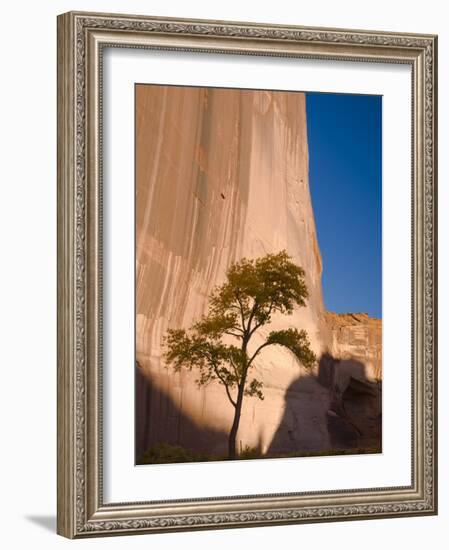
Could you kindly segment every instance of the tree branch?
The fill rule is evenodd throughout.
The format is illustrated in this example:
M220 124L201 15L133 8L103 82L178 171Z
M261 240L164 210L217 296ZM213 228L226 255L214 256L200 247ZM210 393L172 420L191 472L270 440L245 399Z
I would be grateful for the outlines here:
M216 375L221 381L225 388L228 397L231 404L235 407L237 406L235 401L233 400L231 395L227 384L226 381L220 373L218 366L216 362L212 356L209 353L205 352L204 353L208 359L210 364L212 367Z
M273 343L269 342L264 342L264 343L260 345L249 360L247 364L247 371L251 365L253 361L263 348L264 348L270 345L273 345Z
M237 405L235 401L233 400L229 390L228 386L223 382L229 400L234 407L235 409Z
M235 401L233 400L229 390L229 388L225 380L221 375L218 370L218 367L215 365L217 364L212 363L213 368L217 376L222 382L224 386L228 397L232 405L235 407L237 406Z
M236 334L231 331L226 331L223 333L237 338L243 339L243 332L242 330L242 334ZM236 330L240 330L242 329L238 329L236 326Z
M239 295L239 291L237 288L236 293L236 298L239 304L240 307L241 321L244 334L247 330L247 328L245 325L244 314L244 310L242 302Z
M256 298L254 301L254 303L248 321L247 325L247 329L249 333L249 338L253 334L253 330L251 330L251 324L255 314L258 308L258 302Z
M249 337L250 337L254 334L256 330L265 324L266 324L266 321L258 323L256 323L256 324L252 330L250 332ZM273 307L273 302L271 302L269 307L267 315L267 319L269 319L269 317L271 314Z

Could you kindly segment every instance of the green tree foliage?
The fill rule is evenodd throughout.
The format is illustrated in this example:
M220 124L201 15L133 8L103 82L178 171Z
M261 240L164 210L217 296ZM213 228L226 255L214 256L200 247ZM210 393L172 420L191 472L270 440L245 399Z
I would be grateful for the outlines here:
M234 419L229 435L229 459L236 458L236 439L244 396L254 396L263 400L263 383L252 375L251 371L257 358L264 348L275 345L286 347L307 368L311 368L317 360L310 346L306 331L292 328L270 332L265 340L255 349L249 349L250 340L259 328L270 323L274 313L291 315L296 307L305 307L308 294L304 278L304 270L295 264L285 250L253 260L243 259L229 267L225 283L215 288L210 298L208 314L192 326L190 331L169 329L165 339L165 360L177 371L185 369L198 371L197 385L203 386L216 379L225 389L227 397L235 410Z

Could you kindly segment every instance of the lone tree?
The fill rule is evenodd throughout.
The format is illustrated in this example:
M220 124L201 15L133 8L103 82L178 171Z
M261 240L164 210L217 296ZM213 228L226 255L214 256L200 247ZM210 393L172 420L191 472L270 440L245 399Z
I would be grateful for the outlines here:
M228 459L236 459L236 440L244 396L254 396L263 400L263 383L251 375L251 370L263 349L269 346L278 345L289 349L305 367L311 368L317 359L310 348L306 331L293 328L271 331L263 342L255 349L249 349L250 341L259 328L270 323L273 314L277 312L289 315L293 313L295 306L304 307L308 294L304 278L304 270L293 263L286 250L253 260L244 259L231 265L227 272L227 281L211 293L208 313L188 331L169 329L165 338L165 360L174 367L175 372L185 369L198 371L197 385L204 386L214 379L223 385L228 399L234 408L234 417L229 436Z

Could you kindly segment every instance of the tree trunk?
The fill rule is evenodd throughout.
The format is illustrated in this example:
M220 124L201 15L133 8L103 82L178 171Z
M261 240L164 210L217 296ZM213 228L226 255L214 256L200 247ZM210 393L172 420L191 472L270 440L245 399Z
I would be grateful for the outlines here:
M238 387L238 391L233 422L229 436L228 445L228 460L236 460L236 441L240 419L246 381L247 373L247 365L245 360L242 378ZM246 358L247 345L249 340L248 334L245 334L242 341L242 352Z
M236 456L236 441L240 419L243 400L244 390L244 383L239 387L235 410L235 413L233 422L229 436L228 445L228 460L235 460Z

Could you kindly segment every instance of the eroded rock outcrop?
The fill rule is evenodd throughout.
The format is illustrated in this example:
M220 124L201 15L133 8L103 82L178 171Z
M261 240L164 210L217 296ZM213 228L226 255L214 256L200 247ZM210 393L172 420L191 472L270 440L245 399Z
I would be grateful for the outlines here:
M270 326L261 331L260 338L272 329L293 327L306 329L318 358L329 351L336 357L364 352L360 326L344 325L338 333L337 324L324 310L321 283L322 268L309 189L305 97L300 93L140 85L136 91L136 144L137 148L136 205L136 354L139 365L136 387L136 454L161 441L216 454L224 453L233 411L221 386L212 384L204 388L197 388L195 372L173 373L162 361L162 340L168 328L187 328L207 310L207 299L214 286L223 282L227 266L243 257L252 258L286 249L296 263L304 267L310 296L306 307L287 317L275 318ZM268 348L254 368L264 384L265 401L249 397L244 404L238 438L241 447L258 447L262 452L321 451L334 446L328 424L334 384L323 384L318 371L306 372L290 354L280 348Z
M371 318L365 313L355 313L339 314L331 312L326 312L326 321L331 331L332 341L332 347L338 355L340 359L353 359L358 361L363 364L365 369L364 376L371 381L378 381L382 379L382 323L381 319Z
M328 428L333 446L339 448L360 448L381 451L382 409L382 322L363 313L338 314L331 312L326 312L326 319L332 338L331 350L320 357L318 376L322 384L329 388L331 400L328 415Z

